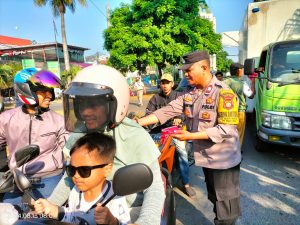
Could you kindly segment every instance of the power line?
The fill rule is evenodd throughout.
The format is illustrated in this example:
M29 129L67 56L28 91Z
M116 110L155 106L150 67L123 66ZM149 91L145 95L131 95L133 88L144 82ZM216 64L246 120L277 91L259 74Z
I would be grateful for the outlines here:
M106 15L101 11L95 3L91 0L89 0L98 11L107 19Z

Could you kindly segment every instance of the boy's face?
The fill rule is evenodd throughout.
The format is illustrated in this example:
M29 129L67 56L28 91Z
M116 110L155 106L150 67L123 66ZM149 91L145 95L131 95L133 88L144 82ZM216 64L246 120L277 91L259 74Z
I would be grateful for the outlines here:
M110 163L102 168L100 168L92 169L91 172L90 176L86 178L82 178L78 172L77 170L75 174L72 178L72 180L79 190L84 192L89 191L96 191L97 193L101 193L103 186L103 184L106 179L106 178L111 171L112 169L112 163ZM86 146L83 146L75 150L71 156L71 165L75 167L86 166L94 166L108 163L107 160L100 158L98 153L96 149L90 152L84 147Z

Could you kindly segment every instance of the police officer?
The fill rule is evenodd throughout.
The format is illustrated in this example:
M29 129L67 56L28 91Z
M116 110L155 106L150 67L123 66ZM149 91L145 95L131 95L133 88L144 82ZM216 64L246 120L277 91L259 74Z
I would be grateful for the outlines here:
M239 138L236 126L238 123L238 101L236 96L233 92L227 85L220 81L210 73L210 65L209 54L205 51L195 51L183 56L184 64L180 69L185 72L185 76L194 89L188 91L171 102L166 106L153 112L152 114L137 120L140 125L147 125L159 122L162 124L171 118L184 113L187 118L188 127L187 131L178 131L173 137L183 140L193 140L196 165L203 168L209 200L213 203L215 215L214 223L217 225L228 225L235 224L236 219L240 216L241 212L240 205L240 184L239 180L241 156Z
M178 97L182 93L172 90L174 84L174 80L172 74L166 73L161 76L160 87L161 91L153 96L149 101L146 110L146 115L150 114L156 110L165 106L170 102ZM186 141L180 141L177 139L173 139L173 143L176 147L176 154L175 156L178 162L176 165L183 185L183 190L189 197L193 197L197 194L189 184L189 169L188 154L186 148ZM184 117L183 114L178 117L172 119L168 121L163 125L157 124L157 126L149 127L151 129L149 133L153 138L160 139L161 135L162 129L173 126L174 125L179 126L183 124Z

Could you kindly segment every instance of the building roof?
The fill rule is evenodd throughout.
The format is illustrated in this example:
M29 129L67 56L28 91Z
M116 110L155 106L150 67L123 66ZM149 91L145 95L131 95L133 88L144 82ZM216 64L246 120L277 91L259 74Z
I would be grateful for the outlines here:
M31 45L32 43L32 41L27 39L16 38L7 36L0 35L0 45L7 45L7 47L10 46L18 46Z
M1 49L2 51L9 50L14 50L27 49L31 49L45 47L52 47L58 45L56 46L62 47L62 44L60 43L53 42L49 42L47 43L33 44L21 46L13 47L6 47ZM81 50L89 50L88 48L78 47L79 46L68 45L69 49L70 48Z

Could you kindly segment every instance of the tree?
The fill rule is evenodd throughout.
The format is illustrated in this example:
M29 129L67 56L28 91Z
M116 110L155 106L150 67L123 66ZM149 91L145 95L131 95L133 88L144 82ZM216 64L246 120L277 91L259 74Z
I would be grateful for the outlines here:
M66 12L66 8L69 8L73 14L75 11L75 0L34 0L35 5L39 7L43 7L44 6L48 3L50 4L53 12L53 15L56 17L60 15L61 21L61 29L62 41L64 56L65 65L65 69L68 71L70 70L69 53L68 54L67 38L65 28L65 20L64 15ZM83 6L87 5L86 4L86 0L78 0L78 2Z
M0 64L0 114L4 109L4 101L3 97L11 97L13 94L14 96L13 87L13 80L16 73L22 69L22 67L21 63L17 62L11 62L4 64Z
M64 87L64 88L68 86L71 81L81 69L79 66L71 66L70 70L68 71L66 70L62 71L61 76L62 87Z
M217 57L217 67L218 71L226 72L229 71L230 66L233 62L232 60L227 58L228 54L227 52L222 50L222 51L219 52L216 57Z
M200 18L198 14L199 6L199 0L154 0L150 1L144 0L133 0L132 5L127 4L123 4L111 13L110 22L111 26L105 30L104 34L105 40L105 47L110 53L110 63L115 67L122 71L130 70L132 71L136 69L144 71L147 65L152 65L156 64L161 77L162 70L168 63L172 65L179 64L183 54L195 50L206 50L211 54L218 54L222 49L220 40L221 36L215 33L211 23L207 20Z
M0 89L5 89L9 88L13 86L13 80L16 73L22 69L22 67L21 63L17 62L11 62L1 65L0 66Z

